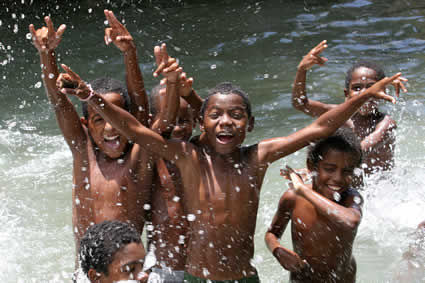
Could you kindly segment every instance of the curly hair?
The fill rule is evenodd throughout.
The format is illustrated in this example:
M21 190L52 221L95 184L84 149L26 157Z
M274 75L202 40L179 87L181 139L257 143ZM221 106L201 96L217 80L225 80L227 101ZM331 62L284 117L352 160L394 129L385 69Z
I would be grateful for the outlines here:
M351 129L346 127L342 127L337 130L334 134L326 138L322 139L308 147L307 158L307 163L316 166L318 162L322 160L324 155L331 149L337 150L343 152L348 152L353 154L357 161L355 165L356 167L360 166L363 158L363 154L359 138L357 137Z
M242 98L245 105L245 111L247 112L248 118L251 118L252 113L251 110L251 103L249 98L247 94L238 86L232 84L232 83L228 82L224 82L219 84L214 88L210 90L201 107L200 112L201 117L204 117L205 111L208 105L208 104L210 97L218 93L226 95L234 94L238 95Z
M79 257L81 263L81 267L86 275L91 268L97 271L95 272L103 273L108 277L108 267L113 260L115 254L123 247L131 243L141 243L141 239L140 235L135 228L131 227L129 224L118 221L104 221L88 228L84 235L80 240Z
M348 89L352 79L352 75L355 70L362 67L374 70L376 73L376 80L378 81L384 78L385 78L385 73L383 69L376 63L371 61L359 61L355 63L348 69L348 70L346 74L345 83L345 88Z
M121 81L110 78L98 78L90 82L91 88L99 94L104 94L112 92L115 92L120 94L124 100L124 109L128 111L130 110L131 100L127 90L123 83ZM83 116L88 120L88 103L83 101L82 104L82 108Z

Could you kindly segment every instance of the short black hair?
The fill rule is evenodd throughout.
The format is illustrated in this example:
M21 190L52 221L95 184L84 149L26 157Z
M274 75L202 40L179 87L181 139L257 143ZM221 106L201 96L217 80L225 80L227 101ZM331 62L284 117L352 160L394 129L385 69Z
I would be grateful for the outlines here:
M352 79L352 75L355 70L362 67L374 70L376 73L376 80L378 81L384 78L385 78L385 73L383 69L376 63L372 61L359 61L355 63L354 63L348 70L346 74L345 83L345 88L348 90Z
M249 118L251 118L252 114L251 109L251 103L249 98L247 94L238 86L232 84L232 83L228 82L224 82L219 84L214 88L210 90L201 107L200 112L201 117L203 118L205 113L206 108L207 108L210 97L218 93L226 95L234 94L238 95L242 98L245 105L245 109Z
M151 91L151 93L149 97L150 113L154 119L157 114L159 105L156 105L157 99L156 99L162 89L166 88L166 85L164 84L157 84Z
M343 127L338 129L335 133L328 137L320 140L317 142L309 146L307 156L307 163L313 166L317 166L318 162L322 160L326 153L331 149L337 150L343 152L347 152L352 153L357 160L355 166L358 167L362 164L363 154L359 138L355 135L352 129L345 127Z
M141 238L137 230L126 223L118 221L104 221L88 228L84 235L80 240L79 257L81 263L81 267L86 275L91 268L97 271L95 272L103 273L108 277L108 267L117 251L128 244L133 243L141 243Z
M99 94L104 94L112 92L119 93L123 97L124 101L124 110L130 111L131 100L127 90L124 84L120 81L115 79L109 78L103 77L105 78L98 78L90 82L92 89ZM88 120L88 106L87 102L82 101L82 108L83 116Z

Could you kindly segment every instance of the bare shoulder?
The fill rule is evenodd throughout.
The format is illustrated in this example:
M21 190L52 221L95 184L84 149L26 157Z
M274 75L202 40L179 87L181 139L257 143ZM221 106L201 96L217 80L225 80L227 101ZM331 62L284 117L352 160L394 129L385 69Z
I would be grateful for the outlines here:
M353 188L350 188L342 194L340 204L345 207L355 209L362 213L362 208L364 201L363 197L361 195L357 190Z
M297 195L295 191L293 191L295 190L290 188L282 195L279 201L279 207L282 206L287 206L285 207L293 208L295 204L297 199Z

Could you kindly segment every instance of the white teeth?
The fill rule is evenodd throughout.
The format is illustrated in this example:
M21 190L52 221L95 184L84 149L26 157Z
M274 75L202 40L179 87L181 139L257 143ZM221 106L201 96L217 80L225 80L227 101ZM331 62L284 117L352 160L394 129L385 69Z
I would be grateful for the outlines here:
M233 134L232 133L223 132L218 134L220 135L218 136L233 136Z
M109 136L104 136L104 139L108 141L112 141L120 137L118 136L120 135L114 135L116 136L107 137Z
M338 186L328 185L329 188L335 191L339 191L341 188L342 187Z

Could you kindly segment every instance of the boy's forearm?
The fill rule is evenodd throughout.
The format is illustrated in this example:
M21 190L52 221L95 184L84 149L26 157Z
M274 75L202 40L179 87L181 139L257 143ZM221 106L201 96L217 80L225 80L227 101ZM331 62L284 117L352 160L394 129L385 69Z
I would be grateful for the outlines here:
M366 91L361 94L348 100L326 112L317 118L310 126L317 129L316 134L317 132L318 136L313 138L314 140L326 137L330 135L334 132L346 122L370 97L371 99L371 94Z
M192 89L192 90L188 96L185 96L183 97L190 106L191 106L194 111L197 120L199 117L201 108L203 103L203 99L197 94L193 88Z
M148 126L148 101L146 91L144 85L143 76L138 63L137 51L136 47L133 43L131 48L124 53L124 61L126 68L126 80L128 92L132 101L130 111L144 126Z
M321 215L327 217L332 223L337 224L341 224L350 229L356 229L360 222L361 218L361 213L357 211L353 208L348 208L338 204L330 200L309 188L303 185L298 191L299 194L307 200L315 207L317 212Z
M56 80L58 77L59 73L55 54L54 50L51 50L47 52L39 52L42 73L42 77L47 94L49 99L54 106L58 103L58 90L56 86Z
M306 89L306 81L307 71L302 68L298 67L297 70L292 93L292 103L293 107L301 111L305 112L305 107L308 102L308 100L305 89Z
M178 87L177 83L167 81L165 98L160 100L160 105L159 110L158 117L152 126L152 130L162 135L169 133L171 133L176 122L176 119L180 105L180 98L178 94Z

